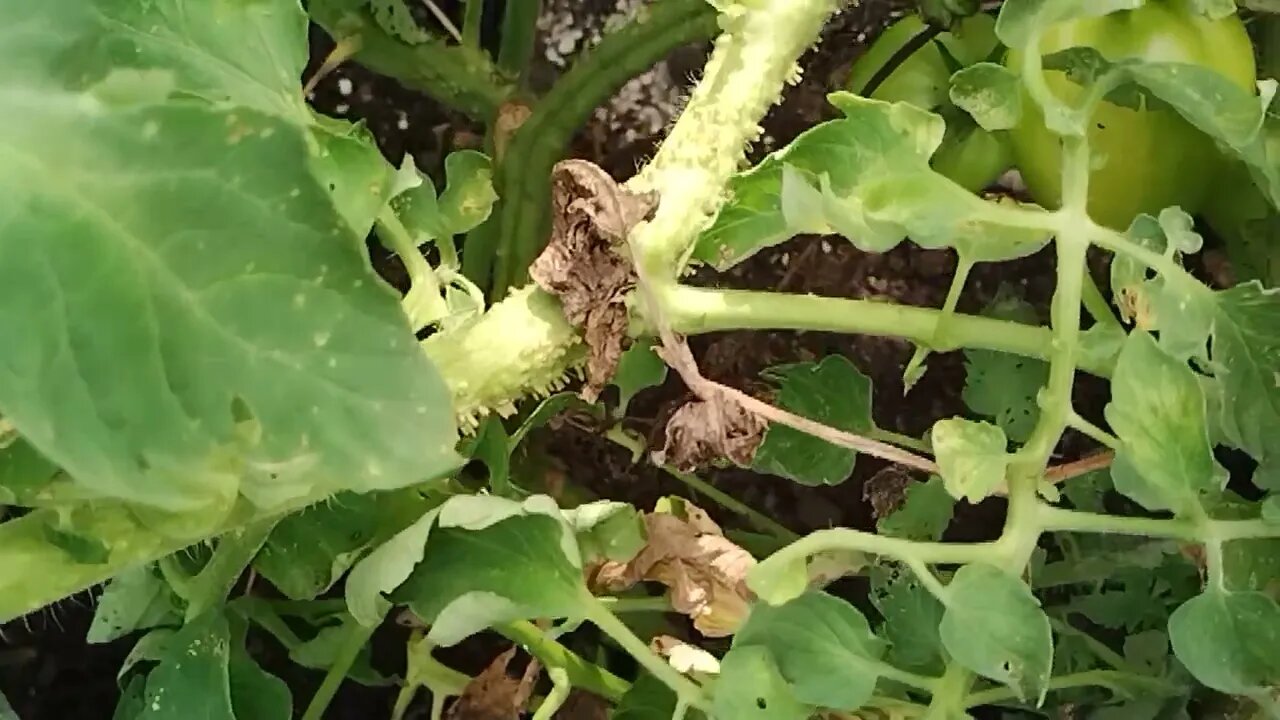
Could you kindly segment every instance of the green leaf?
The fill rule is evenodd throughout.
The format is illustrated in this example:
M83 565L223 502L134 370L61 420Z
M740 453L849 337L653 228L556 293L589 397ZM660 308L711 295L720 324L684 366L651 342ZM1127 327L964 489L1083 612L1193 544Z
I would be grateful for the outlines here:
M47 486L59 472L59 468L48 460L23 439L17 437L7 446L0 449L0 504L30 505L36 501L36 495Z
M370 546L379 527L381 513L387 510L388 497L377 494L359 495L352 493L343 493L323 503L285 517L273 530L254 561L254 568L286 596L294 600L309 600L327 591L355 562Z
M339 213L357 236L364 237L369 234L375 219L387 202L394 171L382 156L371 133L364 127L316 115L316 126L311 133L318 146L311 156L311 168L323 186L327 187Z
M800 363L773 367L765 371L764 376L780 385L776 400L779 407L838 429L865 434L874 427L871 418L871 382L845 356L833 355L822 359L819 363ZM845 481L853 471L856 458L855 452L785 426L771 424L753 459L753 469L787 478L805 485L836 485Z
M428 537L439 513L439 507L425 513L411 525L398 533L355 565L345 583L345 596L350 613L360 623L369 627L378 625L390 607L382 595L396 589L411 575L415 567L423 558Z
M1 691L0 693L0 720L20 720L12 708L7 699Z
M864 251L883 252L908 237L925 248L953 247L973 262L1004 260L1031 254L1048 243L1047 232L1009 227L995 220L993 205L933 171L928 162L943 140L946 128L941 117L905 103L886 103L839 92L828 97L846 116L814 127L752 169L735 177L728 186L731 200L697 242L693 257L725 270L760 250L801 233L840 233Z
M811 591L783 605L756 604L734 639L733 649L757 646L766 648L774 659L781 674L790 684L795 698L805 704L852 711L864 705L874 693L885 643L874 635L865 617L848 602L819 591ZM841 673L832 673L831 668L842 668Z
M792 689L780 672L774 659L766 648L755 646L735 647L721 659L720 676L715 686L713 704L715 717L739 720L806 720L814 710L797 699Z
M1030 436L1039 417L1038 392L1048 381L1048 364L1041 361L988 350L965 350L966 383L961 397L968 408L975 413L991 417L1008 438L1016 442L1025 442Z
M991 494L1004 483L1005 471L1010 460L1007 450L1007 440L1002 430L994 425L957 418L939 420L931 430L932 445L947 492L957 499L965 499L974 505Z
M1267 497L1262 506L1262 519L1269 523L1280 525L1280 496L1274 496Z
M99 494L176 510L229 502L238 492L266 507L340 489L372 490L398 487L443 474L455 467L453 417L447 389L418 347L392 293L372 273L359 245L309 174L301 132L272 118L245 111L213 111L183 104L107 113L55 94L18 93L8 105L21 122L0 124L0 137L21 159L0 167L0 217L9 223L0 250L7 257L0 274L0 330L9 341L0 352L0 406L28 440L71 475ZM37 368L48 381L36 387L27 380Z
M952 521L955 499L949 494L942 479L935 475L926 482L913 482L906 488L904 501L895 511L877 521L877 530L879 534L919 541L938 541Z
M1195 11L1214 20L1218 20L1229 16L1235 14L1236 10L1236 4L1235 0L1190 0L1190 4Z
M578 546L572 530L549 498L537 495L521 503L494 497L458 496L443 504L422 561L395 594L396 601L406 603L431 627L427 640L447 647L496 623L535 617L566 617L580 614L585 593Z
M646 545L645 526L640 514L634 507L625 503L603 500L584 504L563 512L565 519L575 532L583 566L595 560L607 560L624 563L630 561Z
M1201 504L1202 499L1219 491L1226 475L1213 459L1206 422L1206 405L1204 393L1193 371L1161 350L1147 333L1136 329L1130 334L1120 355L1112 381L1112 400L1105 409L1106 420L1123 445L1111 470L1116 489L1151 510L1169 510L1185 514Z
M1218 313L1215 319L1211 356L1216 382L1221 394L1219 422L1228 442L1252 455L1261 465L1254 478L1266 488L1280 487L1280 435L1272 430L1280 425L1280 385L1275 381L1280 375L1280 295L1255 281L1218 293Z
M156 628L143 635L134 645L122 663L117 675L117 680L123 680L139 663L148 662L158 662L164 658L179 631L172 628Z
M621 416L625 415L630 402L638 392L647 388L659 386L665 381L668 373L668 366L656 353L652 345L645 343L635 343L622 354L612 382L619 390L619 401L617 413Z
M1017 578L989 565L972 563L959 569L947 587L946 609L939 629L943 645L955 661L972 671L1006 685L1024 702L1041 703L1048 688L1053 654L1053 641L1049 622L1029 588Z
M1251 694L1269 692L1280 679L1280 657L1274 650L1280 643L1280 608L1269 596L1253 592L1234 593L1211 589L1180 606L1169 618L1169 636L1175 655L1199 682L1211 688L1230 694Z
M115 576L108 584L98 600L98 605L86 637L87 642L96 644L110 642L138 630L150 629L159 625L180 622L181 618L175 598L168 585L154 571L150 566L127 569Z
M748 587L761 601L775 605L780 605L800 596L807 590L809 583L808 562L804 559L782 561L775 558L767 558L748 571L747 580Z
M1213 326L1215 311L1212 296L1199 284L1184 277L1167 277L1147 278L1148 270L1144 264L1131 258L1117 256L1112 264L1111 279L1114 298L1123 319L1135 322L1138 328L1149 331L1158 330L1160 346L1177 358L1205 358L1206 344ZM1171 252L1175 260L1186 254L1198 253L1204 240L1192 229L1192 218L1177 207L1163 209L1158 218L1143 214L1134 219L1127 233L1130 239L1141 246L1156 252Z
M159 71L168 76L174 95L200 98L215 104L237 105L286 118L302 125L310 121L299 81L307 59L307 18L300 5L292 0L233 1L167 0L139 3L116 0L57 0L46 3L7 3L0 13L0 26L42 36L40 46L24 58L26 64L12 73L0 74L0 83L50 80L74 90L90 88L121 71ZM10 36L0 36L0 44L13 53ZM19 34L16 48L33 50Z
M143 720L186 720L196 716L201 720L288 720L292 715L292 703L284 683L259 669L243 651L243 632L233 633L221 612L210 612L183 627L168 643L158 665L147 678L146 705L139 717Z
M392 207L419 245L441 238L451 238L477 227L488 218L497 199L493 184L493 172L491 160L481 153L463 149L450 154L445 161L447 186L438 198L430 178L418 173L419 183L392 199ZM404 161L410 170L413 162L409 156Z
M879 633L889 644L888 661L895 667L915 672L940 675L945 666L939 629L945 609L941 602L923 586L915 575L907 569L879 567L871 575L871 588L870 599L884 619L878 628Z
M1011 129L1017 125L1021 117L1022 87L1020 79L1012 72L1002 66L992 63L984 62L972 65L954 74L951 79L950 96L953 103L973 116L980 126L987 131L995 131Z

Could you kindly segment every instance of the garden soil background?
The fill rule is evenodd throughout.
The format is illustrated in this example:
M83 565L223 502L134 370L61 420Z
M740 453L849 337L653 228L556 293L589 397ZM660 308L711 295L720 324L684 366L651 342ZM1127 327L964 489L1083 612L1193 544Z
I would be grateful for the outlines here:
M963 413L964 358L957 352L932 356L926 377L904 396L901 375L913 347L899 340L818 333L730 332L695 338L692 343L705 376L744 389L760 388L759 372L774 364L819 359L834 352L849 357L874 383L874 418L884 428L920 437L937 419ZM83 641L93 613L94 594L89 592L0 629L0 687L22 720L108 720L119 696L116 675L133 642L128 639L100 647ZM762 253L722 276L702 271L694 282L853 298L875 298L922 306L941 306L956 264L951 251L924 251L906 243L883 256L862 253L840 238L804 237ZM478 146L482 129L419 94L349 62L319 83L310 99L319 110L339 118L365 120L387 157L396 163L409 152L423 169L439 177L445 155L455 149ZM623 88L577 135L570 154L596 162L622 182L651 155L702 64L709 45L678 49L668 60ZM741 526L737 519L652 466L633 463L628 452L573 423L562 422L538 432L527 451L526 472L537 471L546 486L575 484L598 496L626 501L646 510L667 493L688 496L728 527ZM874 530L874 507L891 506L905 483L902 473L872 458L860 457L852 477L840 486L813 488L739 469L706 473L713 484L800 534L837 525ZM764 121L765 136L752 152L752 160L783 146L803 130L833 115L824 96L840 87L851 63L906 3L868 0L830 22L821 43L803 58L804 79ZM545 89L580 50L604 33L609 18L644 4L638 0L544 0L533 83ZM1035 305L1045 321L1055 275L1051 250L1017 262L978 266L959 305L964 312L980 311L1005 284ZM674 376L661 387L644 391L632 402L626 423L659 445L667 416L691 397ZM295 666L272 639L253 632L249 647L267 669L289 682L299 715L323 674ZM347 681L325 715L333 720L362 720L387 717L398 687L367 688ZM960 504L947 539L975 540L996 537L1004 513L1000 500L974 507ZM478 638L438 655L459 669L475 675L507 646L497 638ZM388 625L374 637L373 665L390 675L403 673L406 630ZM1106 385L1083 378L1077 385L1077 407L1096 420L1106 399ZM377 244L371 244L375 265L391 283L404 287L404 269ZM1089 442L1070 433L1059 448L1059 460L1071 460L1090 450ZM583 701L561 711L560 718L604 718L601 706ZM332 48L332 40L313 29L310 75ZM866 605L865 588L856 580L836 586L856 603ZM407 717L428 718L428 705L422 697ZM588 649L595 640L588 629L573 639ZM1094 273L1105 288L1105 266L1095 258ZM686 631L679 623L666 630Z

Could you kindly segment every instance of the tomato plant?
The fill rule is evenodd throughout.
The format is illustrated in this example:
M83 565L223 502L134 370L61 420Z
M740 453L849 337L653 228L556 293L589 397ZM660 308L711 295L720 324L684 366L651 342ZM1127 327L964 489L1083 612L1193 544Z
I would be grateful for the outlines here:
M838 113L743 169L743 152L839 4L833 0L659 0L607 37L539 99L524 78L536 18L526 3L509 3L496 53L479 45L483 3L467 2L451 40L421 26L403 1L49 0L0 4L0 157L0 620L11 621L103 583L87 642L131 642L114 719L284 720L295 716L293 690L271 672L263 643L322 676L299 715L319 720L344 684L398 685L386 716L407 718L426 691L432 717L555 716L585 692L627 718L951 718L995 708L1026 716L1165 717L1228 701L1248 717L1280 717L1280 566L1280 293L1257 280L1211 288L1189 266L1204 243L1191 221L1204 187L1126 181L1178 157L1228 158L1250 202L1226 219L1274 218L1280 195L1274 79L1255 86L1232 2L1007 0L993 28L1011 58L926 46L870 97L840 90L827 98ZM843 353L769 367L743 391L705 377L686 337L757 329L883 336L917 346L907 376L925 374L928 353L964 352L963 414L928 417L922 438L876 414L872 381ZM487 127L489 155L468 149L448 155L434 181L410 159L385 160L364 127L319 116L307 103L301 81L311 20L335 34L338 50L428 93ZM722 271L769 247L815 232L882 254L904 243L955 253L958 267L942 307L685 282L694 262ZM680 117L652 159L624 184L584 159L563 159L575 127L622 83L679 43L720 35ZM678 495L638 508L538 470L525 442L538 428L564 416L723 507L729 526ZM700 474L731 465L811 487L840 485L872 457L891 467L873 527L829 527L802 535ZM976 193L936 163L951 123L1053 142L1024 169L1043 205ZM961 312L959 294L972 267L1052 253L1055 289L1046 309L1003 294L980 313ZM651 445L626 417L631 398L675 374L687 390ZM472 677L435 654L483 633L512 646ZM957 505L987 503L1003 519L985 542L947 538ZM370 657L375 630L405 624L403 676L386 678ZM371 234L402 261L410 287L399 294L372 270L365 239ZM1110 257L1109 298L1096 286L1086 259L1091 250ZM1083 374L1106 393L1101 413L1080 402ZM517 650L535 658L519 681L506 674ZM942 96L937 69L948 54L959 63ZM1228 475L1222 449L1251 459ZM1185 63L1207 36L1226 44Z
M1175 204L1191 214L1199 211L1223 163L1214 140L1176 112L1150 97L1127 102L1101 101L1091 118L1090 143L1099 155L1098 167L1093 170L1089 206L1093 218L1122 231L1139 213L1153 214ZM1046 55L1079 46L1093 47L1109 60L1139 59L1153 62L1186 63L1213 70L1252 93L1256 76L1253 46L1238 15L1232 14L1214 20L1199 14L1187 1L1148 2L1135 9L1051 24L1043 33L1039 50ZM1050 208L1061 203L1061 151L1058 140L1030 106L1023 122L1010 133L1015 160L1033 197ZM1084 91L1061 71L1048 71L1045 80L1054 93L1068 102L1078 102ZM1022 61L1017 51L1009 55L1008 66L1017 68Z

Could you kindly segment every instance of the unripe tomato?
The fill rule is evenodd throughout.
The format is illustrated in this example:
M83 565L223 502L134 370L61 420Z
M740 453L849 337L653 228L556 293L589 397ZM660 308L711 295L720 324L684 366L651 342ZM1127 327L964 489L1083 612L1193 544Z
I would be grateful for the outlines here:
M1199 210L1223 158L1212 139L1194 128L1172 109L1137 110L1102 101L1097 108L1087 129L1095 165L1090 177L1088 209L1094 221L1123 231L1138 213L1157 214L1162 209L1176 204L1191 214ZM1243 88L1255 92L1256 68L1252 46L1241 19L1235 15L1215 21L1194 12L1183 0L1150 0L1141 8L1055 24L1046 29L1040 50L1045 55L1076 46L1092 46L1109 59L1140 58L1148 61L1194 63L1216 71ZM1039 108L1028 96L1025 101L1022 121L1010 134L1015 162L1032 196L1043 206L1056 209L1061 201L1061 139L1045 127ZM1068 103L1077 103L1084 90L1058 70L1044 72L1051 91ZM1021 72L1021 53L1009 52L1006 63L1014 72Z
M1006 133L990 133L976 126L970 117L951 103L949 95L951 67L936 43L943 43L955 62L964 67L988 59L997 45L994 17L979 14L961 19L952 30L941 33L910 55L868 97L888 102L904 102L941 114L948 123L947 134L930 162L937 172L970 191L982 190L1013 164ZM868 84L900 49L928 27L918 15L906 15L883 31L853 66L846 84L847 90L863 94Z

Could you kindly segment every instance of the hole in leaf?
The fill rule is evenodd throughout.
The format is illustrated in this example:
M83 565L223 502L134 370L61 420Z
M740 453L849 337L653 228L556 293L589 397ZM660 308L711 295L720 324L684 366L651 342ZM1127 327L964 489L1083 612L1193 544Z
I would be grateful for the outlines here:
M245 400L239 396L234 396L231 401L230 406L230 410L233 421L237 424L248 422L254 420L254 415L252 411Z
M768 704L765 698L761 697L756 697L756 705L758 709L763 710L767 710Z

